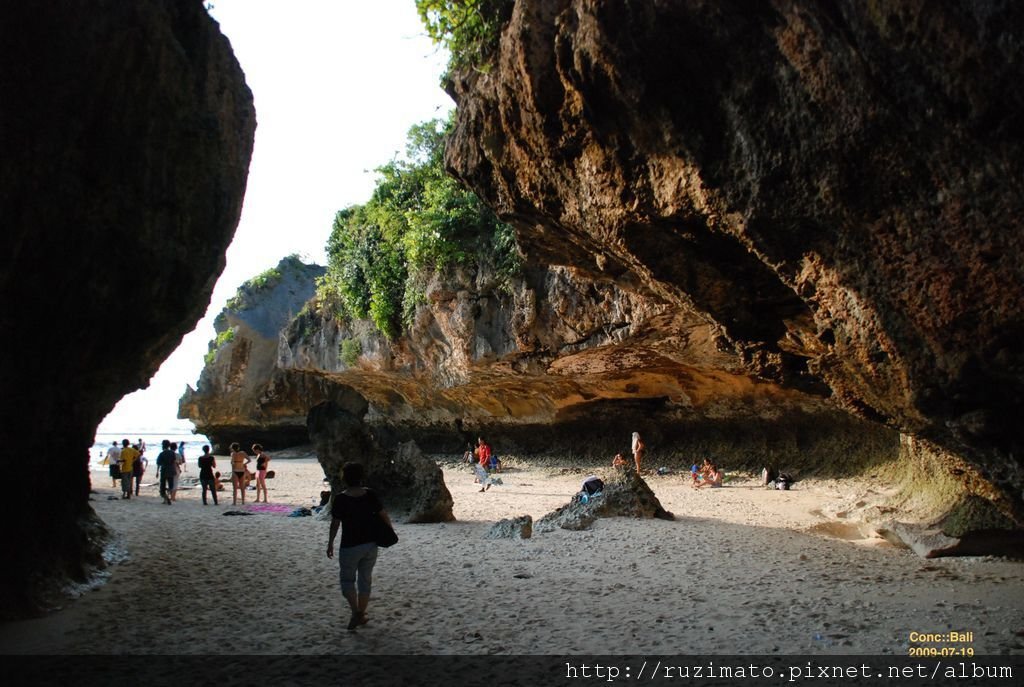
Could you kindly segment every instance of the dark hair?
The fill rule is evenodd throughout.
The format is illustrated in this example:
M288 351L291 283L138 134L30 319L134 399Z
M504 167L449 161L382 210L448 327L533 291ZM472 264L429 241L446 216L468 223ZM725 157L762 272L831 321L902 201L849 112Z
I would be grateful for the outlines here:
M172 450L178 449L177 448L177 443L175 442L171 442L169 445L169 449Z
M231 451L237 451L241 448L237 442L233 442L229 447Z
M166 439L165 438L162 442L162 446L165 450L166 449L169 447L170 443L170 441Z
M208 453L210 450L210 446L208 445L204 445L203 444L202 449L204 453Z
M259 452L263 451L263 446L257 443L252 445L252 450L255 452Z
M348 487L358 487L362 486L365 474L365 468L362 463L348 462L343 465L342 470L342 478Z

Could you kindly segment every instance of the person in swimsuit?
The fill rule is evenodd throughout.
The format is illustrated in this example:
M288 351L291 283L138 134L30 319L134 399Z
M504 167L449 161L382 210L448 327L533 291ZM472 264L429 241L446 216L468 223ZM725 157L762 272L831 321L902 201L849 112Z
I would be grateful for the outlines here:
M247 470L247 466L251 461L250 456L245 452L240 450L240 445L236 442L230 445L231 452L230 457L232 469L233 503L237 505L237 500L238 492L241 491L241 496L242 504L245 505L245 478Z
M641 465L645 450L645 446L638 432L633 432L632 434L631 451L632 449L637 475L641 474Z
M267 504L267 494L266 477L270 460L270 456L265 453L261 444L253 444L252 449L256 456L256 502L260 503L260 494L261 488L263 493L263 502Z

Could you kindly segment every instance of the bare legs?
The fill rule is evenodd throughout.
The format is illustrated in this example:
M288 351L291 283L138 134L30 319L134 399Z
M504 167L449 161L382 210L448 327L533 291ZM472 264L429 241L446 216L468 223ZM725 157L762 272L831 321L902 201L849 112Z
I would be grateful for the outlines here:
M267 503L267 488L265 480L265 476L261 476L258 474L256 481L256 497L255 502L260 502L260 493L262 488L263 496L263 503Z
M240 477L234 471L232 474L233 500L233 505L237 505L238 501L237 502L238 493L241 492L242 505L245 505L245 488Z
M343 594L350 607L352 615L347 629L352 630L359 626L367 623L369 619L366 613L370 597L370 594L357 594L354 590Z

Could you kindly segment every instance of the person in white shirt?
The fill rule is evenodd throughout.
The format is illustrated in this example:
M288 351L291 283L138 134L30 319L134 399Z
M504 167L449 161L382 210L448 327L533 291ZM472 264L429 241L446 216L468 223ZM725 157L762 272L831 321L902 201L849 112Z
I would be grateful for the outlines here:
M121 477L120 468L120 449L116 441L112 441L112 447L107 450L106 457L104 462L109 466L109 474L112 479L112 487L117 487Z

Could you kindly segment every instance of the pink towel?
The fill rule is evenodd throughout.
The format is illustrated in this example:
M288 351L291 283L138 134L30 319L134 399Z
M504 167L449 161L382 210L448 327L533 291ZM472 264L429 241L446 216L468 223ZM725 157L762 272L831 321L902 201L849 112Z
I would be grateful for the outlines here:
M290 514L296 507L292 505L280 504L265 504L261 503L246 506L246 510L253 512L283 514Z

